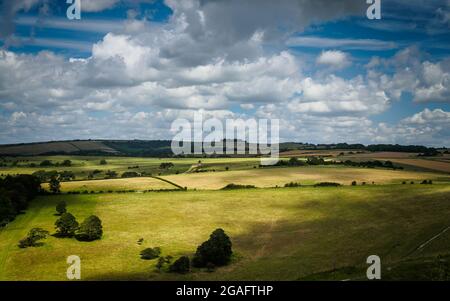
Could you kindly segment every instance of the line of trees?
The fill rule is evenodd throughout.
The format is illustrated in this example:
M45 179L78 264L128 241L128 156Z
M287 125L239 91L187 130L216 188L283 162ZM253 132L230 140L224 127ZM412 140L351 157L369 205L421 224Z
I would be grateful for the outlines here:
M0 179L0 227L4 226L15 218L15 217L26 209L30 201L41 192L41 182L39 178L32 175L19 175L15 176L8 176L3 179Z

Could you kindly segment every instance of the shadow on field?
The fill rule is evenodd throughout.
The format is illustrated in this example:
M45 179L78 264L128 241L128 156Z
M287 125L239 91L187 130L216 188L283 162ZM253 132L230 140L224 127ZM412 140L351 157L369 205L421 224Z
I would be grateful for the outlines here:
M254 224L246 233L233 237L233 242L239 250L245 250L243 258L231 272L236 275L245 275L243 279L251 279L252 274L259 280L295 280L311 274L347 267L367 267L366 260L369 255L379 255L386 264L402 261L419 245L440 231L448 222L446 217L450 212L450 205L447 201L449 193L433 192L426 189L413 196L385 193L377 193L375 200L372 196L367 199L361 198L343 200L337 195L335 199L325 201L307 200L294 204L273 204L274 210L281 208L293 212L291 217L282 219L272 218L271 222ZM426 250L419 256L449 253L449 243L442 243Z
M146 273L132 273L124 271L117 271L113 272L99 273L98 275L89 277L83 277L82 280L85 281L139 281L152 280L152 276L154 276L154 275L150 273L144 274Z

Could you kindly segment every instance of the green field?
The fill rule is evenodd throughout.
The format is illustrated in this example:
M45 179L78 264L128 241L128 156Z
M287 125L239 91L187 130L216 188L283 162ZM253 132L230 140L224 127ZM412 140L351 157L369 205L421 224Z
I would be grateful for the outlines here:
M184 187L199 189L219 189L230 183L246 185L253 185L257 187L267 187L284 186L285 183L294 182L309 185L321 182L336 182L345 185L350 185L353 181L357 181L360 185L363 181L369 184L399 184L405 181L420 181L426 179L450 182L450 176L437 173L379 169L359 168L331 165L325 166L310 166L282 168L276 167L234 171L187 174L171 175L163 177Z
M91 192L91 191L98 192L130 191L131 190L137 191L150 190L169 190L178 189L177 187L168 183L154 178L146 177L139 177L137 178L111 179L105 180L78 181L74 181L66 182L61 183L61 192L73 192L77 191L84 192L84 191ZM43 184L44 188L47 188L48 184Z
M313 274L347 266L365 266L365 258L373 253L379 255L386 266L406 259L449 253L450 244L448 232L434 241L418 253L410 254L415 248L449 225L448 217L450 213L450 185L417 185L387 185L329 188L315 188L311 187L225 191L193 191L115 194L42 196L33 201L26 214L20 216L0 232L0 280L64 280L67 266L65 260L68 255L79 255L82 260L82 276L83 280L104 279L130 280L145 279L159 280L168 279L201 279L294 280ZM164 255L192 255L197 245L208 238L209 233L217 227L223 227L232 239L235 255L231 264L214 272L194 271L186 275L154 272L155 261L144 261L139 258L139 251L146 247L161 246ZM105 233L102 240L88 243L79 242L73 239L48 238L43 246L38 248L20 249L15 244L33 227L42 227L51 231L56 218L53 214L56 203L61 200L67 201L69 210L80 220L91 214L97 214L103 221ZM140 237L146 239L141 247L136 242Z
M426 265L438 255L442 255L450 261L450 231L439 233L450 226L450 175L444 172L412 169L396 170L381 168L364 168L333 165L290 167L259 167L259 160L255 158L137 158L123 157L52 156L38 157L3 158L0 174L30 174L39 170L73 171L77 180L61 183L62 194L41 196L32 201L27 211L0 231L0 280L65 280L67 255L79 255L82 260L82 280L111 279L120 280L279 280L364 279L367 255L377 254L382 258L383 272L387 279L416 279ZM156 260L148 261L140 259L139 252L146 247L161 247L163 256L192 256L199 244L207 239L210 233L218 227L224 228L232 239L234 254L231 264L211 272L195 269L187 275L155 272ZM93 213L103 220L104 234L102 240L87 243L71 239L60 239L50 236L41 247L21 249L16 245L32 227L41 227L54 233L55 205L62 200L67 202L69 211L80 221ZM107 170L117 171L119 178L122 172L135 171L147 175L133 178L105 179ZM55 166L44 168L37 165L44 160L50 160L54 163L71 160L71 167ZM255 186L260 189L219 190L230 183ZM335 182L345 185L340 187L312 187L319 182ZM302 183L303 187L282 188L288 182ZM85 180L93 170L100 170L92 180ZM160 164L169 162L175 164L167 169L161 169ZM421 180L433 180L433 185L420 185ZM439 235L422 248L416 249L435 235ZM173 191L180 187L187 187L188 191ZM108 161L106 165L99 164L102 157ZM136 243L141 238L145 238L142 246ZM351 186L352 181L357 181L358 186Z
M155 176L182 173L191 170L193 165L197 165L201 160L202 170L209 171L224 171L227 167L231 170L239 170L252 168L260 163L259 159L253 158L153 158L149 158L106 156L37 156L33 157L19 157L15 158L9 157L3 159L7 166L0 167L0 175L31 174L37 171L70 171L75 174L77 180L86 180L91 172L98 170L102 172L97 174L93 178L100 179L105 178L105 171L116 171L120 177L122 173L131 171L150 174ZM60 163L66 160L71 160L72 166L69 167L59 166L42 167L38 165L45 160L49 160L53 163ZM174 167L167 169L160 169L160 163L173 163ZM104 158L108 163L105 165L101 165L100 160Z

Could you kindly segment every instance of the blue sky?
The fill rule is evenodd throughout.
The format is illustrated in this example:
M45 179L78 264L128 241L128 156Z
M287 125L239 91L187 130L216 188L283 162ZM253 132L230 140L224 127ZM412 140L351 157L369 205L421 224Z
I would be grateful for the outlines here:
M67 20L65 1L50 1L40 0L14 1L2 0L0 4L1 13L0 30L0 143L13 143L67 139L172 139L171 124L176 118L192 118L193 113L201 109L208 117L224 118L276 118L281 120L281 138L286 141L329 143L337 142L423 144L438 146L450 145L450 0L427 1L385 0L381 2L382 20L369 20L366 16L367 4L362 0L327 1L323 0L309 1L286 0L277 2L261 0L231 1L186 0L182 1L81 0L82 10L81 20Z

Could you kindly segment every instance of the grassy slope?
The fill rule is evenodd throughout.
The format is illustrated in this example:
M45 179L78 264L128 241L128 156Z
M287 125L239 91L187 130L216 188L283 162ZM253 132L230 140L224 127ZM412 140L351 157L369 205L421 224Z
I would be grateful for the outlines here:
M94 191L96 192L101 191L105 192L112 191L135 190L171 190L179 188L166 182L159 180L155 178L145 177L141 177L137 178L131 178L117 179L101 180L83 181L79 181L65 182L61 183L61 192L78 191ZM43 186L47 189L48 187Z
M49 171L54 170L61 171L66 170L74 172L78 179L87 179L88 174L94 170L100 170L104 172L110 170L115 171L120 174L127 171L145 172L157 175L175 174L177 172L183 173L190 169L191 166L198 163L199 159L193 158L145 158L123 157L79 156L37 156L33 157L9 158L8 166L17 159L22 160L16 167L9 166L7 167L0 167L0 175L15 174L30 174L36 171L41 170ZM259 160L254 158L219 158L215 159L200 159L205 166L205 169L225 170L227 166L233 170L247 169L259 164ZM72 167L53 166L51 167L27 167L32 163L38 164L46 159L50 160L54 163L63 161L67 159L72 161ZM175 164L175 167L165 170L160 170L159 167L162 162L171 162ZM102 158L106 158L108 165L100 165L99 163ZM98 178L104 178L106 174L102 173L97 175ZM134 167L139 165L139 168L128 169L128 167Z
M82 259L82 275L83 279L263 279L297 279L307 275L345 266L363 266L367 256L373 254L381 256L384 263L395 262L402 259L415 248L449 224L448 217L450 213L450 185L382 185L361 187L267 189L228 191L206 191L86 195L40 197L34 201L26 214L22 215L0 232L0 280L64 280L66 267L65 260L68 255L79 255ZM232 238L236 255L232 264L213 273L197 272L183 276L153 272L154 261L139 260L139 251L145 247L161 246L164 255L192 255L197 245L208 237L209 233L217 227L223 227ZM42 227L51 230L55 221L54 206L61 199L67 200L69 210L80 220L91 214L98 214L104 222L105 234L103 240L90 243L83 243L68 239L48 238L43 247L21 250L14 245L32 227ZM450 240L442 238L434 242L414 257L449 252ZM135 243L141 236L146 240L141 247Z
M376 184L399 183L412 180L417 181L425 179L435 179L450 180L449 176L433 173L403 171L397 170L397 171L382 169L356 168L340 166L305 166L307 167L285 168L266 168L235 171L208 173L169 175L164 177L184 187L200 189L219 189L230 183L249 185L255 185L258 187L268 187L283 186L287 183L292 181L304 184L310 184L327 181L350 185L354 179L360 183L364 181L368 184L375 182Z

